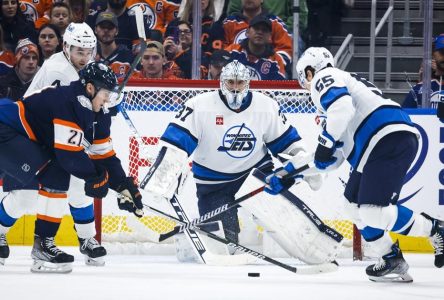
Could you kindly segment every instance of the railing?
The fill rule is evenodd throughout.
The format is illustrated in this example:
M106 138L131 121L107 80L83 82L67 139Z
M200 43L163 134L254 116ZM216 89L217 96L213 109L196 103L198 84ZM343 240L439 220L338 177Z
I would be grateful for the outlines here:
M388 19L387 38L386 67L385 82L385 88L390 88L391 74L391 65L392 47L393 25L393 20L394 0L389 0L389 6L385 13L376 27L376 0L372 0L371 13L370 41L369 73L369 79L372 83L374 81L375 55L375 46L376 38L387 21Z
M345 69L350 61L354 54L354 41L353 36L352 34L348 34L342 43L340 47L334 56L335 66L340 69Z

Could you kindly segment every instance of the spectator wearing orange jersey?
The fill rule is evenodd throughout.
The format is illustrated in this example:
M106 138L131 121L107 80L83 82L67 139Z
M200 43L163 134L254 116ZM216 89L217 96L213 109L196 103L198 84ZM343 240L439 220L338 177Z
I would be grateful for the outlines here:
M159 30L163 35L165 31L167 26L171 21L177 17L180 4L181 0L128 0L126 4L130 11L134 11L135 7L140 6L144 14L144 19L148 26L152 30Z
M49 11L51 8L54 0L20 0L20 8L23 14L26 16L27 20L34 23L35 28L39 29L43 25L49 23Z
M150 41L147 43L147 47L142 57L141 61L142 69L134 73L131 78L138 79L178 79L170 70L165 68L166 59L163 45L157 41Z
M262 7L262 0L242 0L242 11L228 16L223 22L223 26L225 34L225 45L227 46L231 44L240 44L243 39L245 39L247 30L250 22L253 18L259 15L262 15L269 19L272 25L271 36L271 42L277 54L281 56L286 65L292 62L292 38L285 23L277 16L270 13Z
M131 53L125 46L116 44L115 39L118 33L118 21L116 16L111 12L101 12L98 16L96 21L95 32L98 42L96 61L101 62L107 65L111 68L118 78L123 78L130 68L130 65L133 60L133 57Z
M250 69L250 76L252 80L282 80L287 79L284 62L281 56L276 53L271 43L272 27L272 23L268 17L264 15L258 15L251 20L249 27L246 33L246 39L242 40L240 44L233 44L225 49L230 52L231 59L237 60Z
M3 36L3 30L1 26L0 27L0 76L3 76L9 73L13 70L15 63L15 58L14 53L6 48L4 44Z

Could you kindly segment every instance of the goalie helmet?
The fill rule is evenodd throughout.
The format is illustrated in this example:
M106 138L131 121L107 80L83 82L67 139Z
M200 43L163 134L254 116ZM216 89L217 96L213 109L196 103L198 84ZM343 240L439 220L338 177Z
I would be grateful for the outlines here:
M89 83L93 84L95 88L97 93L101 90L105 90L109 95L109 100L104 108L104 112L107 113L108 112L108 108L116 106L121 102L123 98L119 96L117 91L118 87L118 84L116 76L112 70L109 67L102 63L95 62L91 62L84 67L79 73L81 83L85 86Z
M323 47L309 47L303 54L300 58L297 63L296 69L299 82L301 86L306 87L308 82L307 79L307 70L312 70L314 76L315 73L329 66L334 67L334 60L332 55L330 51Z
M247 95L249 90L250 74L249 70L241 63L235 60L230 63L224 66L221 72L220 79L220 87L222 94L226 97L228 105L232 109L236 110L240 108L246 95Z

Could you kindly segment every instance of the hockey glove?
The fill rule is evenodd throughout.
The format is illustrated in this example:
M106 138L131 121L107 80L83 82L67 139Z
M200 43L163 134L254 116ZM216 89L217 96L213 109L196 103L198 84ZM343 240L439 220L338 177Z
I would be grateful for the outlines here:
M343 143L335 140L328 132L324 130L318 137L318 146L317 146L314 158L314 162L317 168L323 170L327 168L336 162L337 158L333 156L337 148L342 147Z
M268 186L266 186L264 190L268 193L272 195L276 195L280 193L281 191L289 189L295 182L295 178L302 178L302 175L299 175L294 178L284 179L283 179L281 174L287 174L295 170L295 169L292 163L288 163L283 167L285 168L280 168L278 169L271 175L266 178L266 183L267 181Z
M139 218L143 216L143 210L142 197L134 180L132 177L126 177L123 183L119 185L119 187L115 190L121 195L117 199L119 209L127 211L135 214Z
M85 180L84 191L85 189L85 194L90 197L97 198L103 198L107 196L109 185L109 179L107 170L103 168L99 167L97 167L97 171L99 174L98 176L88 179Z

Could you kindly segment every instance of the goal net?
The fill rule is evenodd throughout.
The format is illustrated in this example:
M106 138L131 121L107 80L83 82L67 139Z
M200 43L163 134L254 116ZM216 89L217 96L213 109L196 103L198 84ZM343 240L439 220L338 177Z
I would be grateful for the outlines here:
M129 82L125 90L125 101L123 105L138 131L142 139L133 137L122 116L115 116L112 127L112 136L115 149L127 173L141 181L155 158L158 150L157 145L159 138L169 122L184 103L196 95L218 89L218 81L196 81L186 80L176 81L138 80ZM176 224L168 219L146 212L145 216L139 219L118 209L115 199L102 199L102 212L97 212L97 217L101 218L101 237L103 243L124 245L129 243L138 244L151 242L149 232L165 233L173 229ZM278 82L252 81L249 89L266 94L278 102L287 119L293 124L312 150L316 147L317 136L319 132L314 120L316 109L310 98L308 91L298 88L297 83L289 81ZM336 172L329 174L321 190L315 193L304 187L295 187L291 190L310 206L327 224L340 232L347 239L349 246L353 245L353 225L345 216L342 206L343 183L347 180L349 170L345 167ZM264 246L266 241L265 232L251 220L251 215L240 209L240 221L241 227L240 244ZM194 183L192 175L190 175L179 198L187 213L192 218L198 217ZM155 200L144 194L144 202L173 215L172 211L168 205ZM359 245L355 245L355 251L359 254ZM170 239L164 242L171 243Z

